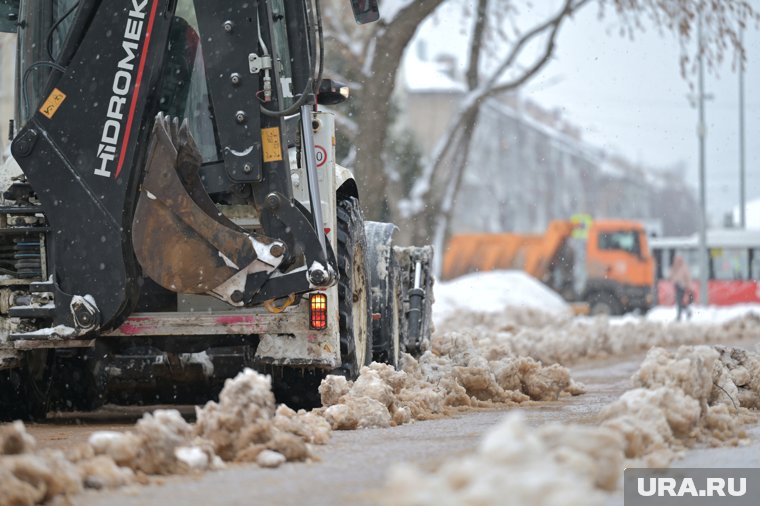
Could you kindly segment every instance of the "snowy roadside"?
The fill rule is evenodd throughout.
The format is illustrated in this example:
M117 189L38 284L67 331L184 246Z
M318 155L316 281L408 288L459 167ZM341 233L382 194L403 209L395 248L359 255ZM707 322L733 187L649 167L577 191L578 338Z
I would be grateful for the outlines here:
M636 386L601 411L597 427L550 423L533 430L528 427L519 413L513 413L485 436L473 454L448 460L431 472L409 464L392 469L387 484L378 496L380 505L528 504L549 506L600 505L610 502L607 494L619 488L624 467L663 467L669 465L684 449L699 445L716 446L735 446L748 443L745 425L758 422L756 410L760 401L760 355L735 348L698 346L679 348L675 353L659 348L652 348L633 379Z
M445 462L432 472L408 464L392 469L386 485L379 495L381 505L455 504L514 504L559 505L604 504L620 485L624 466L665 467L686 449L697 446L733 446L750 444L744 427L758 422L756 410L760 405L760 355L733 347L681 346L675 353L656 346L726 342L760 337L760 310L755 306L724 309L695 307L693 321L674 325L675 311L659 307L645 318L569 318L557 300L531 286L531 280L509 273L486 273L440 286L445 312L436 314L438 333L453 341L469 335L474 347L491 360L510 355L529 356L547 363L571 364L582 360L624 355L650 350L633 379L635 386L602 410L596 427L552 423L531 430L518 412L512 414L485 436L474 454ZM473 302L472 296L479 291L490 294L489 304ZM513 282L515 291L495 290L497 283ZM533 294L530 303L522 303L518 294ZM537 307L550 308L549 312L536 311Z
M188 425L174 409L147 414L128 433L95 433L88 443L61 451L36 451L21 426L6 427L0 441L0 504L4 493L26 498L18 504L34 504L89 489L109 488L150 482L150 476L193 473L222 468L225 462L251 462L263 467L276 467L286 461L314 461L313 445L328 443L332 430L395 426L479 407L511 408L583 393L583 387L573 382L565 365L592 358L617 357L647 350L654 345L674 346L682 343L721 342L752 336L760 339L756 317L749 316L722 324L668 324L643 320L617 322L604 319L572 318L566 305L538 282L524 276L517 292L503 291L504 275L489 280L490 286L468 291L459 286L447 300L446 289L437 291L437 330L424 354L416 359L405 354L399 372L379 363L364 368L355 383L331 376L320 387L324 407L310 412L294 412L285 406L275 407L268 378L250 371L227 383L218 403L211 402L197 411L197 423ZM547 436L564 456L564 429L542 429L537 436L514 420L506 431L531 433L542 445ZM644 459L670 459L670 445L658 449L633 452ZM614 417L631 425L634 436L643 430L624 415L632 407L621 407ZM621 449L620 433L608 428L601 438L616 442L609 447ZM668 403L675 399L659 393L654 402ZM576 437L593 441L597 437L581 430ZM636 408L652 399L630 400ZM491 313L474 313L473 308L490 308ZM456 307L462 300L471 306L465 309ZM576 458L571 451L566 458Z

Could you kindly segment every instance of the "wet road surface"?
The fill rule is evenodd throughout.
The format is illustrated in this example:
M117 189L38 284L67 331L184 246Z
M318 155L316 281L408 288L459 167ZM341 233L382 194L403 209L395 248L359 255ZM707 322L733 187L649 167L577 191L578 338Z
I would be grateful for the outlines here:
M638 369L644 354L624 358L591 362L571 368L573 378L585 384L587 393L577 397L563 396L559 401L527 403L520 407L470 411L442 419L418 422L394 428L334 432L328 445L314 447L319 462L286 464L278 469L263 469L253 465L231 465L225 470L197 476L182 476L157 479L149 486L132 486L112 492L87 492L72 499L73 504L121 506L149 504L216 505L268 504L289 505L318 505L371 504L378 488L384 483L388 469L396 463L411 462L426 468L434 468L447 458L474 450L483 433L500 421L507 412L518 409L524 413L528 424L536 426L550 422L595 424L598 411L632 387L630 377ZM64 448L68 445L84 441L96 430L128 430L145 409L110 407L76 422L77 417L58 419L53 423L32 425L29 429L42 447ZM711 462L715 451L722 452L728 462L738 449L699 449L687 453L687 463ZM758 445L746 454L758 464ZM622 494L610 497L610 504L622 504ZM741 343L743 347L751 348L754 343ZM182 410L186 415L192 412L187 408Z

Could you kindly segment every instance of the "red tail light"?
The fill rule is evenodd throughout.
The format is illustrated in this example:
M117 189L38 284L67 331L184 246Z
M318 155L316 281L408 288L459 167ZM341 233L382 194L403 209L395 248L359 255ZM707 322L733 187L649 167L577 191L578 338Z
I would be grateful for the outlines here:
M327 298L326 294L320 293L310 294L310 328L317 330L324 330L327 326Z

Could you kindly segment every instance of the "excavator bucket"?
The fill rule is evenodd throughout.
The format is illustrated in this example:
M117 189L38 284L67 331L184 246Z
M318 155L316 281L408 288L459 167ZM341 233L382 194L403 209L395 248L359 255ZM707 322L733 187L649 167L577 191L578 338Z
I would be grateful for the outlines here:
M198 172L201 162L201 156L185 122L180 126L178 121L159 114L156 119L148 152L146 170L133 220L132 235L134 251L144 273L165 288L178 293L209 294L238 306L249 275L258 272L272 272L283 259L283 243L263 236L248 234L220 213L203 187ZM259 276L260 284L266 280L266 276Z

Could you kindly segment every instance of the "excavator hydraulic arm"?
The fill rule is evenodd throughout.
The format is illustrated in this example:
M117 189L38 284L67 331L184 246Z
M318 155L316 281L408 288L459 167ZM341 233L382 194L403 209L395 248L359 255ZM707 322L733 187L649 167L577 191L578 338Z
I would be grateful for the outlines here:
M32 285L32 292L53 292L54 305L35 309L35 316L51 319L53 329L64 327L68 336L116 328L136 306L141 277L148 276L169 291L212 295L237 307L333 284L337 265L318 219L319 192L312 192L312 211L293 199L284 114L286 92L304 89L301 111L302 151L314 153L304 129L311 131L312 77L313 65L305 3L286 1L287 27L270 2L194 1L198 33L174 15L176 0L80 0L65 42L55 62L37 62L29 68L53 67L40 104L26 105L27 121L12 143L12 153L32 186L50 226L47 235L50 280ZM219 161L205 165L186 122L162 114L161 91L166 78L171 36L179 31L178 41L201 41L210 109ZM203 181L213 180L217 190L245 189L260 218L260 233L243 230L220 214ZM266 76L278 74L275 25L278 21L289 40L292 65L292 90L283 90L280 78L266 78L260 66L270 62ZM266 106L262 106L261 91L266 90ZM26 314L23 307L14 309L17 315Z

